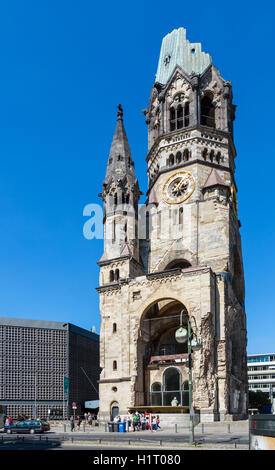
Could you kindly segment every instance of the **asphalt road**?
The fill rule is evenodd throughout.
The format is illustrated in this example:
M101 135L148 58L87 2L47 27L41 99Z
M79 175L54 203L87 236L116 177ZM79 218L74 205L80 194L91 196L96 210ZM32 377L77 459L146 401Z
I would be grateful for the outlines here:
M105 449L108 443L108 448L121 449L125 448L128 449L134 445L145 448L150 447L158 448L181 447L189 444L189 435L188 431L184 433L167 433L163 430L156 433L147 432L125 433L108 433L98 432L87 433L78 431L74 433L68 432L49 432L42 434L31 435L29 434L14 434L10 435L4 434L0 434L0 450L14 450L51 449L68 449L68 445L75 450L79 445L83 450L83 443L87 449L100 449L102 444ZM245 448L249 443L249 437L246 432L222 433L218 431L203 433L195 433L195 440L198 446L202 446L217 445L217 447L229 446L233 448L240 446Z

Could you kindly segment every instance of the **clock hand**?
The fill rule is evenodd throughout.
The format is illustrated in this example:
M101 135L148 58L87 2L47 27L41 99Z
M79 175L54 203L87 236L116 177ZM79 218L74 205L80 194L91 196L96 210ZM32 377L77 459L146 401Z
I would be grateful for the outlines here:
M183 179L174 187L174 191L177 192L179 192L184 184L186 185L186 183L184 179Z

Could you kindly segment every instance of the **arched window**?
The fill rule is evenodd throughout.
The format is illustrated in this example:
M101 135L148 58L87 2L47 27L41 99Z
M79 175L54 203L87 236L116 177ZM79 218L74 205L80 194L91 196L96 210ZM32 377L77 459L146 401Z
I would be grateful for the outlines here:
M161 406L162 404L162 395L161 384L160 382L156 382L152 384L151 389L151 402L152 406Z
M176 128L176 112L174 108L172 106L170 109L170 131L174 131Z
M113 323L113 333L116 333L117 331L117 324L115 323Z
M165 370L163 377L163 383L164 391L176 391L180 390L180 374L179 370L173 367L171 367Z
M207 150L205 147L202 152L202 156L205 161L207 158Z
M152 384L151 389L152 392L161 392L161 384L160 382L156 382Z
M169 166L173 166L174 164L174 156L172 153L169 157Z
M181 389L181 373L177 368L173 367L168 367L170 368L166 369L163 375L163 406L176 406L182 404Z
M177 152L176 157L176 163L179 164L180 164L181 160L181 152Z
M184 125L185 127L189 126L189 102L186 102L184 108Z
M152 406L189 406L189 389L188 380L185 380L182 384L182 376L180 370L173 366L167 368L164 372L162 378L162 383L158 382L154 382L151 386L150 395L150 401Z
M176 110L176 116L177 114L176 123L177 129L181 129L183 126L183 108L181 104L179 105L178 106Z
M119 269L116 269L114 275L114 280L118 281L119 279Z
M221 159L221 152L218 152L216 156L216 160L218 164L220 163Z
M180 268L181 269L185 269L189 267L191 267L191 265L187 260L181 259L177 259L172 261L166 266L165 270Z
M115 359L113 362L113 370L117 370L117 362Z
M114 197L114 206L117 206L117 194L115 194Z
M114 272L112 269L109 274L109 281L112 282L114 281Z
M124 226L124 241L127 242L127 221Z
M183 157L184 161L188 161L190 156L190 151L187 149L185 149L183 155Z
M178 221L179 225L182 225L183 223L183 208L181 208L183 207L179 208L179 217Z
M210 155L210 161L213 162L214 158L214 150L211 150Z
M201 124L206 126L215 128L215 108L212 102L212 99L208 94L201 99Z
M184 121L183 112L183 108L182 104L179 104L176 108L172 107L170 109L170 131L172 131L183 128L183 119Z

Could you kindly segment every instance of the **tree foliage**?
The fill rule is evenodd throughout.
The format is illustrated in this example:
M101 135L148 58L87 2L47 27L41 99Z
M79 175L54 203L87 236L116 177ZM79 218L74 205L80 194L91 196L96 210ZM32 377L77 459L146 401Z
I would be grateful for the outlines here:
M271 405L271 400L270 402L269 394L261 391L249 391L249 403L248 408L257 408L261 414L262 412L263 406L267 405Z

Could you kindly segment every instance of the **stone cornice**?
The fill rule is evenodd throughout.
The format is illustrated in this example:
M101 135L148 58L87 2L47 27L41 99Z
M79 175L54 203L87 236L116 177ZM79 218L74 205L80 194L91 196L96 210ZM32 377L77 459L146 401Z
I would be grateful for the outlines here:
M116 293L121 290L121 286L126 284L130 287L144 286L158 282L168 282L175 279L176 277L180 278L181 277L192 276L196 275L200 273L205 273L209 272L211 276L215 275L210 266L192 266L188 268L182 269L178 268L167 271L163 271L151 273L135 278L130 278L122 280L119 280L119 282L105 285L96 288L97 292L109 295Z
M234 156L236 155L236 151L234 143L230 132L224 131L218 129L214 129L204 126L199 125L195 125L182 129L163 134L156 138L154 143L147 154L146 160L147 164L154 155L158 150L158 147L162 139L170 140L170 142L166 145L170 145L182 141L186 140L186 133L188 138L193 139L209 139L209 137L218 138L228 138L229 144L232 148ZM198 130L202 133L198 136L190 136L190 132L194 130ZM180 140L173 142L172 139L178 136L182 136ZM207 137L204 137L206 133Z
M131 381L131 377L124 377L120 378L105 379L101 379L97 382L100 384L109 383L117 383L122 382Z

